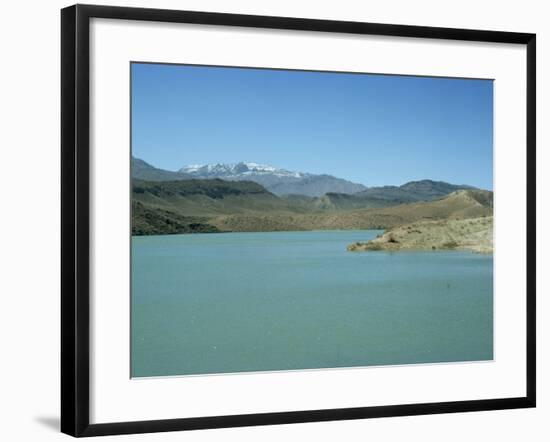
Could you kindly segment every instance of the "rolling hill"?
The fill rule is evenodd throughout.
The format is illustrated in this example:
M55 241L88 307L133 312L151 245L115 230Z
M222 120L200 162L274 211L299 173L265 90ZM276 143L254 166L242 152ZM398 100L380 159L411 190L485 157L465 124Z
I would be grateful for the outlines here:
M200 232L301 230L332 229L358 229L387 228L419 220L489 216L492 212L492 192L476 190L460 190L437 200L387 206L387 201L380 206L343 209L326 203L326 197L316 198L299 195L276 196L257 183L249 181L227 181L219 179L190 179L171 181L152 181L134 180L132 192L133 208L133 234L189 233Z
M492 192L476 190L460 190L440 199L432 201L404 204L390 207L380 208L349 210L302 214L294 213L258 213L225 215L212 218L210 222L222 231L262 231L356 229L386 229L420 220L459 219L488 216L492 216Z
M328 193L322 197L324 207L339 210L346 209L369 208L387 207L405 203L409 203L423 201L429 201L443 197L458 190L476 190L471 186L450 184L445 182L429 180L421 180L419 181L412 181L400 186L392 186L370 187L360 192L350 194Z
M303 208L300 203L292 203L278 197L269 192L257 183L245 181L233 182L216 179L192 179L172 181L146 181L134 179L132 185L132 233L137 235L185 233L205 233L222 231L211 223L212 217L227 214L266 213L277 213L290 211L307 212L307 208Z
M256 212L271 212L281 210L300 211L301 203L292 203L269 192L257 183L249 181L240 181L234 182L217 179L192 179L188 180L154 182L138 180L133 181L132 197L135 202L175 212L185 216L210 216L220 214L226 214ZM308 211L305 207L301 211Z

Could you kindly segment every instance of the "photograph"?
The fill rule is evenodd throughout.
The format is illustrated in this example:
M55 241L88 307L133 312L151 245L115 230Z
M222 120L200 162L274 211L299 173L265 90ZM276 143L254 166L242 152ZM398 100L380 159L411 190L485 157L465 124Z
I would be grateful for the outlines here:
M393 75L378 73L310 71L246 67L171 64L130 62L131 156L131 378L423 364L491 362L493 358L493 79Z

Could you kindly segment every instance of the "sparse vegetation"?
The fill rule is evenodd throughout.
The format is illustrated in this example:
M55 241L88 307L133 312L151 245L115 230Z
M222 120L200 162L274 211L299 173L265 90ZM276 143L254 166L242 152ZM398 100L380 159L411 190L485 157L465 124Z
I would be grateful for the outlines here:
M314 198L297 195L279 197L269 192L257 183L244 181L226 181L218 179L187 179L167 181L153 181L133 180L133 203L132 232L137 235L206 232L330 230L335 229L388 229L407 224L406 230L411 237L422 234L423 229L419 228L425 220L460 219L492 215L492 192L461 190L436 200L394 205L390 207L366 208L347 210L324 206L318 203L324 198ZM478 201L491 201L487 206ZM401 242L401 238L395 237L394 241ZM479 192L487 194L481 198Z
M407 225L393 228L389 230L383 235L368 242L359 242L349 245L347 249L351 251L404 250L450 250L461 249L470 250L482 253L493 253L493 228L492 217L478 217L467 219L456 219L432 221L424 221L422 231L416 229L417 234L412 232Z
M448 241L442 244L441 248L446 249L454 249L458 247L459 245L456 241L452 240L450 241Z
M198 218L192 217L182 217L172 212L160 209L151 209L138 202L134 202L132 206L132 235L148 235L169 234L192 233L213 233L220 232L219 229Z

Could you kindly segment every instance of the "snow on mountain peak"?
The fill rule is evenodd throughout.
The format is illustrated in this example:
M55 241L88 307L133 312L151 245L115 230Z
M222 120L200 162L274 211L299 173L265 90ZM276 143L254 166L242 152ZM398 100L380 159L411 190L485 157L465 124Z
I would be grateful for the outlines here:
M179 170L182 172L199 177L212 177L229 178L244 177L252 175L272 175L280 177L287 177L300 178L308 176L309 174L281 169L268 165L251 162L241 162L232 164L216 163L202 165L196 164L185 166Z

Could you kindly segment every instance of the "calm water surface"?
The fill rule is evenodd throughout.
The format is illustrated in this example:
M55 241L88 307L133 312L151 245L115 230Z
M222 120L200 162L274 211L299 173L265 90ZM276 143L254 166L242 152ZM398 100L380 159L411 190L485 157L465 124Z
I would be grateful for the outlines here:
M466 252L380 252L352 253L346 251L346 244L375 237L380 231L332 231L169 235L132 238L132 298L131 302L132 376L136 377L398 364L490 360L493 356L493 257Z

